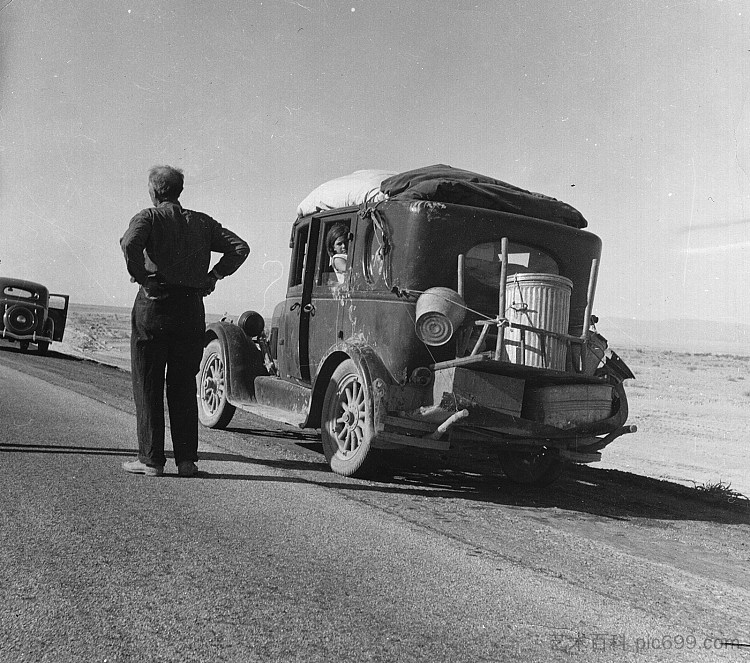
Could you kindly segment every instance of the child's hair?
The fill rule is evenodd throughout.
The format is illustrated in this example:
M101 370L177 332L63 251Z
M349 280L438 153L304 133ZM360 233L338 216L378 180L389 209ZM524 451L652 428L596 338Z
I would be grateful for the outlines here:
M336 241L342 238L348 239L349 229L346 224L339 222L333 225L328 232L326 240L326 245L329 255L335 255L334 246Z

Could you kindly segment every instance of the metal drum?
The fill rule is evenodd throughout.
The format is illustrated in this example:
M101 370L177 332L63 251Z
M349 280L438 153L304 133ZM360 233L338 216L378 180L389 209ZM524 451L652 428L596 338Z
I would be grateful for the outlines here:
M416 319L415 330L417 335L426 345L433 346L443 345L451 339L465 317L466 305L462 297L455 291L449 288L441 287L434 287L425 291L418 299L416 303Z
M542 273L513 274L507 278L506 303L505 315L510 322L564 334L568 333L571 294L573 285L572 281L562 276ZM511 363L561 371L565 371L567 347L565 341L541 334L510 327L505 330L505 341L504 346L507 360Z

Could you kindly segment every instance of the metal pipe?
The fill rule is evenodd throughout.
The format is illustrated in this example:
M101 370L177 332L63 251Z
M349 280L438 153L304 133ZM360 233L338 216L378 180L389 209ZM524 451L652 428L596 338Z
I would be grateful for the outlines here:
M583 343L581 349L580 365L582 373L586 371L587 356L587 343L590 333L591 318L598 274L599 261L598 258L594 258L591 263L591 267L587 293L587 302L584 315L582 336L581 336Z
M596 285L598 274L599 260L595 257L592 261L587 293L587 303L584 316L582 338L585 342L588 339L589 335L590 322L593 309L593 303L596 289Z
M501 360L505 329L506 291L506 286L508 259L508 237L503 237L501 241L501 268L499 290L499 300L498 323L497 338L494 358L497 362Z
M458 255L457 283L457 291L460 296L464 299L464 287L465 265L465 256L463 253Z
M439 440L452 425L461 420L469 416L469 412L467 409L463 409L454 413L440 425L437 428L434 432L423 437L428 439Z

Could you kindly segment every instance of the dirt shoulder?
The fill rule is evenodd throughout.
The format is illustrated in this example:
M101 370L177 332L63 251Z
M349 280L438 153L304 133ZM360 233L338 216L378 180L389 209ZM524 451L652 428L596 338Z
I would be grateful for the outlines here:
M667 479L689 485L729 484L734 489L750 497L750 356L732 354L682 353L652 349L625 349L620 353L637 376L626 383L630 409L630 422L638 425L638 432L619 439L605 450L599 467L617 469L641 475Z

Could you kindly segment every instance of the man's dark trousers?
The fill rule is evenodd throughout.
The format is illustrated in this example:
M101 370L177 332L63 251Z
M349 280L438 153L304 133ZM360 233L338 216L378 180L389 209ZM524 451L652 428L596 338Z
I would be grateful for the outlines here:
M140 461L151 466L164 466L166 461L164 450L165 436L164 401L165 375L168 408L175 463L198 460L198 416L196 394L196 379L202 355L205 327L205 313L201 294L195 289L167 286L167 297L161 300L150 300L141 287L132 309L131 362L133 390L137 417L137 430Z

